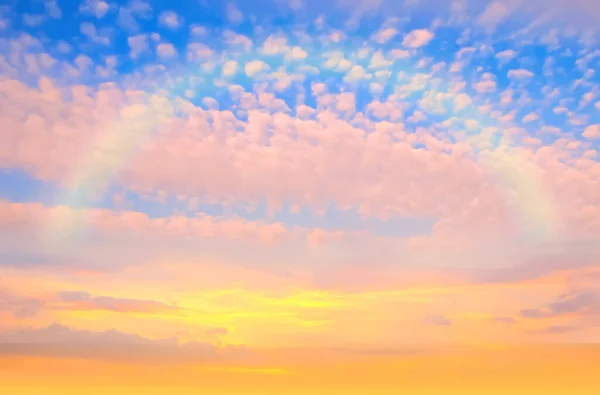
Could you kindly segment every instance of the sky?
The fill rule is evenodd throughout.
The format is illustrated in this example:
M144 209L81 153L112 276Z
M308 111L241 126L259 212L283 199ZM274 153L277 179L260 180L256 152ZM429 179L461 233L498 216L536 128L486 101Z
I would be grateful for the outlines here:
M183 1L5 0L0 7L0 392L18 395L96 393L196 394L201 390L216 394L434 394L479 395L598 394L600 385L593 372L600 361L600 38L596 24L600 3L595 0L330 0Z

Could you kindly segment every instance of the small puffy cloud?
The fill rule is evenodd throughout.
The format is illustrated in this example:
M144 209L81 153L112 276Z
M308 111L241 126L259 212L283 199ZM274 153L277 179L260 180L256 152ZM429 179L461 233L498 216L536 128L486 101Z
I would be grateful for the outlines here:
M532 72L526 69L512 69L514 70L510 70L507 74L508 78L513 79L521 80L522 79L527 79L533 77L534 75Z
M56 19L60 19L62 16L62 12L59 6L58 5L56 0L47 0L44 2L44 6L45 10L49 17Z
M230 2L227 6L227 18L230 23L234 24L238 24L242 22L243 20L243 15L242 13L236 5Z
M173 57L177 55L177 52L173 44L169 43L160 43L157 47L157 54L160 58L164 59Z
M123 29L132 32L139 31L140 27L137 21L137 18L149 19L152 14L152 8L149 3L144 0L131 0L127 3L119 7L117 18L117 24Z
M280 35L269 35L262 45L261 51L263 54L268 56L284 54L289 50L287 43L287 37Z
M60 53L67 54L65 53L70 53L73 48L70 44L64 41L59 41L57 45L57 49Z
M228 60L223 64L222 69L222 75L225 79L226 78L234 76L237 72L238 68L238 64L236 61L232 60Z
M213 55L214 51L210 48L204 44L200 43L190 43L187 47L187 56L188 60L193 61L205 60Z
M402 43L405 47L414 48L418 48L428 44L434 37L433 33L426 29L416 29L404 36L403 43Z
M226 44L232 47L242 48L247 51L251 49L253 45L252 40L245 36L234 32L230 30L226 30L223 34L224 40Z
M405 59L409 57L410 57L410 53L408 50L400 49L392 49L390 52L391 57L395 59Z
M371 69L377 69L386 68L392 65L394 63L384 58L381 52L375 52L372 57L368 68Z
M509 49L496 53L495 57L500 60L501 63L505 63L516 57L517 53L513 50L512 49Z
M366 72L362 66L358 65L354 65L348 72L344 77L344 81L352 83L371 78L371 75L367 73Z
M94 24L90 22L85 22L80 25L80 32L85 36L92 42L98 44L107 46L111 43L108 37L100 35L96 28Z
M308 56L307 52L303 49L297 46L293 46L284 57L286 60L291 61L300 61L304 60Z
M529 123L537 120L540 118L538 114L532 112L523 117L522 122L525 123Z
M140 34L138 35L128 37L127 42L130 49L129 53L131 58L137 58L141 54L149 50L148 36L145 34Z
M589 140L591 140L600 139L600 124L592 124L594 125L587 126L582 134L583 137Z
M198 37L206 35L208 33L208 29L206 27L199 25L191 25L190 28L190 34L195 37Z
M378 83L370 83L369 86L370 93L375 96L379 96L383 94L384 90L384 86Z
M173 11L168 10L160 13L159 18L159 25L167 28L173 30L177 30L181 26L183 22L179 15Z
M29 14L25 13L27 14L23 14L22 19L24 24L29 27L35 27L40 25L45 22L46 18L45 15L35 15Z
M245 65L245 72L247 76L252 77L258 74L266 71L270 69L269 65L264 62L260 60L256 60L248 62Z
M467 94L463 93L456 95L455 102L455 111L459 111L467 107L472 104L472 100L471 99Z
M343 52L339 51L337 51L326 54L327 58L326 62L324 63L323 67L327 69L332 69L339 72L344 72L348 70L352 67L352 62L345 58Z
M481 93L492 92L496 91L497 84L496 86L496 84L494 75L489 73L485 73L480 81L474 84L474 88L477 92Z
M86 0L80 5L79 10L83 15L94 15L98 19L102 19L106 14L110 8L109 4L101 0Z
M376 42L382 44L386 43L399 33L398 32L397 30L393 28L385 28L378 31L371 36L371 39Z

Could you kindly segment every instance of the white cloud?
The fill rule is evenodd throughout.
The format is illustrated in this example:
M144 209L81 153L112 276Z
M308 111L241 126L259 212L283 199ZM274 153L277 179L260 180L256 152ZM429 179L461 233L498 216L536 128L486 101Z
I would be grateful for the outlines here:
M22 17L23 22L26 26L31 27L35 27L40 25L45 22L46 18L45 15L37 14L39 15L34 15L25 13Z
M371 78L371 75L366 73L363 67L359 65L354 65L348 72L344 77L344 81L352 83Z
M80 32L84 35L91 41L97 44L108 46L111 43L108 37L100 35L97 30L95 25L90 22L85 22L80 25Z
M49 17L56 19L61 19L62 15L62 11L58 5L56 0L46 0L44 3L45 10Z
M497 53L495 57L500 60L501 63L505 63L516 57L517 53L513 50L512 49L508 49Z
M537 120L540 118L538 114L532 112L523 117L522 122L525 123L529 123Z
M377 69L386 68L392 65L394 63L384 58L381 52L375 52L372 57L368 68L371 69Z
M234 76L237 72L238 68L238 64L236 61L232 60L228 60L223 64L222 69L222 76L226 78Z
M183 22L179 15L173 11L162 11L159 16L159 25L167 28L172 30L176 30L180 27Z
M68 43L64 41L59 41L57 45L57 50L60 52L65 54L71 52L72 48L73 49L71 45Z
M252 41L247 37L243 35L234 32L230 30L226 30L223 34L225 43L230 46L235 47L240 47L247 51L251 49L253 45Z
M456 95L455 102L455 111L459 111L467 107L472 104L472 100L471 99L467 94L463 93Z
M278 55L286 53L289 49L287 42L287 37L280 35L269 35L263 43L261 50L262 54L269 56Z
M324 68L328 69L332 69L339 72L345 72L352 67L352 63L347 59L345 59L344 54L340 51L336 51L324 55L327 59L323 66Z
M227 17L229 22L234 24L238 24L242 22L243 20L243 15L241 11L234 4L230 3L229 3L227 7Z
M80 5L79 10L82 14L89 15L94 15L98 19L102 19L106 14L110 8L109 4L101 0L86 0Z
M307 52L303 49L297 46L293 46L289 51L284 57L286 60L291 61L299 61L304 60L308 56Z
M140 34L138 35L128 37L127 42L130 49L129 53L131 58L137 58L141 54L149 50L148 37L146 34Z
M191 25L190 28L190 34L197 37L206 35L208 33L208 29L206 27L199 25Z
M400 49L393 49L390 51L390 55L395 59L405 59L409 57L410 57L410 53L408 50Z
M378 83L370 83L369 86L370 93L375 96L379 96L383 94L384 90L384 86Z
M386 43L399 33L398 32L395 28L385 28L378 31L371 36L371 39L376 42L382 44Z
M481 81L480 81L475 84L474 83L474 88L476 91L481 93L492 92L496 91L497 84L496 86L496 84L494 75L489 73L485 73L482 77Z
M248 62L245 65L245 72L247 76L252 77L256 75L265 71L269 70L269 65L264 62L260 60L256 60Z
M591 140L600 139L600 124L595 124L589 126L585 128L584 132L582 134L583 137L589 140Z
M200 43L190 43L187 47L187 59L191 61L196 61L203 60L210 57L214 54L213 50L204 44Z
M403 40L403 45L410 48L418 48L428 44L434 37L433 33L425 29L416 29L406 35Z
M532 72L526 69L512 69L514 70L510 70L507 74L508 78L513 79L527 79L533 77L534 75Z
M157 54L160 58L164 59L173 57L177 55L177 52L173 44L169 43L160 43L157 47Z

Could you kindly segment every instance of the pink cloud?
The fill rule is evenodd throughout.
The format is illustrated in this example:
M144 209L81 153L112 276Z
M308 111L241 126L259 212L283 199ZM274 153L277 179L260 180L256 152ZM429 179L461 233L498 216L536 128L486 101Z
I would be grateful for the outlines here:
M352 94L343 94L336 98L318 88L320 108L314 110L302 109L300 118L290 115L284 103L271 94L260 93L248 107L248 121L240 121L231 111L205 110L183 100L171 102L162 97L141 92L123 90L112 84L102 85L97 91L77 86L66 90L56 87L50 80L42 79L38 90L10 80L0 81L2 138L0 161L1 166L23 168L40 179L65 182L84 159L101 150L125 162L110 177L134 191L142 193L158 190L189 196L202 196L224 202L254 202L266 198L273 212L285 202L319 211L333 201L341 207L356 208L362 215L385 217L395 215L440 218L437 226L452 229L504 229L510 234L516 214L505 197L513 192L494 181L497 175L473 156L471 144L461 141L454 143L434 130L418 129L416 133L408 133L402 121L404 115L391 104L372 102L369 109L391 120L372 121L361 119L359 114L348 120L339 117L355 112ZM571 143L568 149L556 144L537 148L520 148L522 160L538 170L538 181L557 202L555 209L570 231L598 232L599 197L595 185L600 165L582 157ZM105 140L110 132L139 118L155 107L163 112L157 116L159 128L154 135L129 151L119 151L120 132L110 136L116 140L113 145ZM231 224L228 231L232 234L251 232L249 225ZM274 228L263 235L266 240L282 232ZM173 117L174 111L185 112L186 118ZM424 144L428 150L415 148L417 144ZM91 161L91 168L104 165Z

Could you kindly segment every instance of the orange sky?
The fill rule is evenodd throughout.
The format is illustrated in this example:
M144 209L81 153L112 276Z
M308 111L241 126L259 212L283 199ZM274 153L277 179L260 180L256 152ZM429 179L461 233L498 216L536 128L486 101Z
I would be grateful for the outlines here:
M149 362L131 364L72 359L31 357L3 357L0 361L0 388L7 393L22 394L37 394L43 387L46 394L95 393L129 393L133 389L151 394L179 393L183 394L214 390L220 394L275 394L280 393L301 394L305 392L335 394L393 394L403 390L416 394L485 394L493 395L506 393L544 395L571 393L586 395L596 394L600 387L596 378L596 367L600 360L600 348L595 345L576 345L493 347L471 349L446 349L430 350L422 355L359 356L349 359L337 357L324 362L321 355L330 356L326 351L303 352L301 356L295 351L264 352L272 362L268 365L249 367L234 366L168 365Z

